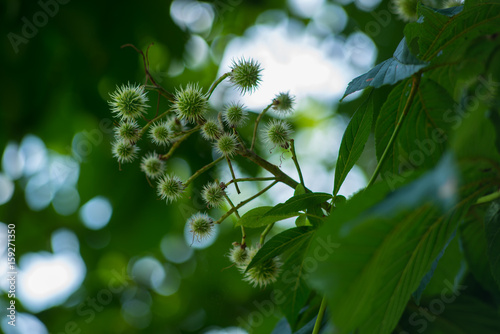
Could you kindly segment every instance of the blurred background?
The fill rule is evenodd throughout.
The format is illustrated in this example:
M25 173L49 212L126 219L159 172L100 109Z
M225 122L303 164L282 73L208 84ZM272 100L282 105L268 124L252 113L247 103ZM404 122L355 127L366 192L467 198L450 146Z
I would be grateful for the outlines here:
M300 0L244 1L240 0L192 1L133 1L105 2L73 0L0 1L1 48L0 59L0 258L0 331L7 333L270 333L282 316L276 308L262 309L261 301L269 300L272 289L251 288L225 257L232 243L242 237L229 218L209 241L193 243L184 222L194 212L207 210L200 198L200 188L215 176L227 182L231 177L224 165L196 181L182 200L169 206L159 199L139 168L139 161L121 167L111 155L114 121L108 107L109 94L120 84L145 82L142 58L131 48L120 48L128 42L149 51L150 71L157 82L170 91L194 81L207 89L218 76L228 71L232 59L253 57L264 68L260 90L242 97L227 83L220 84L210 102L215 112L234 99L242 101L252 111L251 122L279 91L296 95L296 112L288 119L293 125L297 151L307 186L315 191L332 192L335 163L344 128L363 98L359 92L338 103L349 81L391 56L402 37L403 25L386 0ZM197 135L186 141L167 166L184 180L214 158L211 146ZM7 256L7 224L15 224L18 273L16 284L17 327L8 326L5 311L8 305ZM348 196L366 184L366 176L374 167L373 142L369 142L359 165L351 172L340 193ZM298 180L291 157L258 142L259 152ZM293 194L293 190L279 185L245 209L282 202ZM231 197L238 202L253 194L265 185L245 183L239 196L230 188ZM238 176L267 175L253 166L237 162L235 166ZM386 98L387 88L376 90L375 110ZM146 142L139 143L143 154L154 148ZM261 230L250 231L249 238L255 243ZM151 91L147 94L155 110L157 96ZM252 129L249 124L241 133L249 137ZM219 217L223 212L210 209L211 216ZM282 229L293 225L293 221L280 223ZM168 106L163 100L160 109Z

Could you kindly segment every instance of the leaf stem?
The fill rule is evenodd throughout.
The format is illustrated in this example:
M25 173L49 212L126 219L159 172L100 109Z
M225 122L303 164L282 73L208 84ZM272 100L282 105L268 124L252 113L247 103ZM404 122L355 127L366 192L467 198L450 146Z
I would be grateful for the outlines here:
M207 94L207 98L208 100L211 96L216 87L225 79L230 75L229 71L221 76L213 83L209 89L208 93Z
M260 121L263 116L273 105L273 103L271 103L259 114L255 121L255 125L254 127L253 134L250 151L254 151L255 144L256 140L258 126Z
M500 189L499 191L483 196L479 198L478 199L475 204L481 204L493 201L494 200L500 198Z
M184 184L185 188L186 187L199 176L206 171L224 159L224 157L222 156L208 164L203 167L193 174Z
M374 183L378 176L383 165L388 157L389 151L396 139L399 132L412 104L420 83L421 74L418 72L416 76L414 74L410 94L403 109L401 116L387 145L372 176L366 188L370 187Z
M291 146L292 159L296 167L297 171L299 175L300 182L305 189L305 185L303 177L300 166L298 162L298 161L295 150L294 141L293 139L290 140Z
M239 203L239 204L232 208L223 215L219 220L215 222L215 224L219 224L221 223L229 216L237 210L256 198L263 194L271 188L276 184L279 182L276 180L268 186L254 195L247 199Z
M321 324L323 319L327 304L326 297L323 297L318 314L312 334L318 334L321 327Z
M259 245L260 243L261 247L264 243L265 239L267 235L273 227L275 223L274 222L270 224L269 224L262 233L260 237Z

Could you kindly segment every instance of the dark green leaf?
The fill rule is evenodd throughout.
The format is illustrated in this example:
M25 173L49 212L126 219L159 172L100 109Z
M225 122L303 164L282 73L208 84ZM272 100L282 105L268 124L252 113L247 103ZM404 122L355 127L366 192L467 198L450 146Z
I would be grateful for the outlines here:
M279 204L264 214L263 218L277 216L283 216L292 214L296 215L300 211L305 210L316 205L323 203L331 199L332 195L325 193L305 193L307 194L297 195L291 198L284 203Z
M460 196L463 200L455 202L449 210L449 197L454 198L453 191L449 186L458 182L456 175L451 181L445 178L439 181L444 172L440 166L436 171L431 172L394 193L380 201L388 186L382 182L354 196L344 205L333 211L329 219L317 232L310 249L314 250L318 245L318 236L331 236L331 242L341 244L325 261L319 262L317 271L311 274L310 283L320 291L326 293L332 313L333 321L342 333L356 330L360 334L388 334L394 329L410 298L456 228L464 213L476 200L487 185L477 190L477 180L470 180L460 188ZM432 199L425 195L433 186L435 195ZM453 175L453 166L449 170Z
M283 296L284 300L280 307L288 320L289 324L294 328L300 311L305 304L310 293L310 291L304 280L304 276L308 274L308 270L311 271L304 261L309 260L305 255L310 246L313 234L311 233L298 244L283 265L283 271L278 281L275 286L278 290L283 292Z
M335 169L335 179L333 193L334 197L338 192L347 175L362 154L365 145L369 137L371 129L373 116L373 100L369 97L357 110L353 116L344 133L339 150L339 154Z
M247 270L260 263L268 260L280 255L284 252L290 250L298 244L311 237L311 235L314 231L313 227L305 226L297 227L286 230L281 233L276 235L264 244L262 247L253 258L249 265L247 266Z
M496 334L500 333L500 318L496 309L471 296L463 295L466 286L460 286L456 291L452 291L452 286L447 286L438 297L423 301L421 307L410 305L401 319L397 333L420 334L420 333L429 334Z
M500 287L500 202L492 202L489 207L485 219L485 231L487 243L487 252L490 264L491 272L498 286Z
M424 5L419 5L419 13L421 16L418 21L408 24L405 28L405 35L410 44L414 39L418 39L420 53L419 58L425 61L429 61L435 58L446 59L454 54L456 47L460 47L465 41L470 41L477 37L482 35L498 33L498 27L500 20L500 3L496 2L475 3L469 2L466 3L464 10L451 17L449 17L452 12L443 13Z
M277 214L266 216L266 213L274 208L270 206L264 206L252 209L247 212L237 221L235 226L242 226L250 228L256 228L269 225L269 224L292 217L299 215L295 212L291 212L287 214Z
M377 88L383 85L394 84L409 77L421 69L426 67L427 63L421 61L412 55L406 43L406 39L403 38L397 48L393 55L393 57L379 64L368 72L354 79L349 83L343 98L348 95L362 89L369 87Z
M498 294L500 292L491 272L490 265L487 253L487 244L484 226L484 211L478 207L475 208L460 227L460 237L468 267L474 277L484 288L490 292Z

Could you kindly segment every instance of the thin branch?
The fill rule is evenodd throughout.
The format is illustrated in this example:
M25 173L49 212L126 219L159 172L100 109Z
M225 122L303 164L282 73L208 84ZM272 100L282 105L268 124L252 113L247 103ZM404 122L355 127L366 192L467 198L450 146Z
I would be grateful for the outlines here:
M263 116L273 105L273 103L271 103L260 113L255 121L255 125L254 127L253 134L250 151L254 151L255 144L256 140L258 126L260 121Z
M225 79L231 74L229 72L224 74L220 77L213 83L209 89L208 93L207 94L207 98L208 100L211 96L216 87Z
M292 138L290 141L291 145L292 161L293 159L296 168L299 175L300 182L305 189L305 185L302 173L298 161L295 150L294 141Z
M272 181L276 180L276 177L250 177L246 178L241 178L233 179L226 183L225 184L225 185L229 185L234 182L254 181Z
M219 158L215 160L201 168L190 177L184 184L185 188L186 187L199 176L206 171L216 165L216 164L224 159L224 157L219 157Z
M228 156L225 156L227 162L232 176L233 181L234 180L236 180L236 178L231 161ZM237 193L240 194L241 192L237 183L237 181L234 181L234 183Z
M265 188L249 198L241 202L233 208L226 212L219 220L215 222L215 224L219 224L221 223L228 217L237 210L245 205L254 199L260 196L270 189L271 188L279 182L275 181Z

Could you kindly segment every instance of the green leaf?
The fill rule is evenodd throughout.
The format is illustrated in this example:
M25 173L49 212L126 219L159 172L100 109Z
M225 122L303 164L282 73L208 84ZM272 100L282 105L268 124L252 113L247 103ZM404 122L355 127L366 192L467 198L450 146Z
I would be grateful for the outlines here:
M296 226L307 226L308 224L306 215L299 215L296 220L295 223Z
M331 241L340 244L339 248L323 261L318 263L318 270L311 274L310 282L313 287L326 294L332 314L333 322L341 333L355 331L360 334L389 334L397 324L411 295L415 291L457 226L466 211L484 191L486 184L478 185L477 180L465 179L460 188L460 201L453 203L450 210L449 197L454 198L453 189L449 189L450 185L458 183L458 177L446 179L446 168L441 166L386 197L387 186L384 182L378 183L369 189L354 196L344 205L333 211L328 221L318 230L310 248L309 257L318 245L316 236L331 236ZM442 163L453 174L454 168L447 163ZM432 188L436 197L432 198L427 195Z
M278 214L267 216L265 215L274 208L271 206L262 206L257 208L252 209L247 212L237 221L235 226L242 226L251 228L255 228L269 225L278 221L289 218L297 216L299 214L296 212L291 212L283 214Z
M287 214L276 215L266 216L266 213L270 211L274 207L268 206L263 206L252 209L247 212L237 221L235 226L242 226L250 228L256 228L269 225L269 224L298 215L299 214L295 212L291 212Z
M264 214L263 218L269 217L290 215L291 214L296 215L300 211L305 210L319 204L326 202L332 198L332 195L325 193L307 193L305 194L297 195L291 198L284 203L279 204Z
M434 261L431 266L431 268L425 275L421 281L419 286L415 292L412 295L417 305L420 303L420 299L424 291L427 287L433 277L434 274L441 259L445 253L446 250L450 242L454 239L455 239L456 231L454 231L450 240L445 244L443 248Z
M290 250L295 246L300 243L309 238L314 231L314 228L307 226L303 226L301 227L297 227L286 230L281 233L276 235L264 244L262 247L253 258L249 265L247 266L247 270L260 263L271 259L282 254L284 252Z
M500 333L500 320L497 309L471 296L463 295L465 287L464 285L457 291L451 291L449 285L439 296L423 302L421 307L410 305L404 314L399 324L397 333L420 334L473 334L477 333L486 334L495 334Z
M485 222L485 231L487 243L487 252L490 264L491 272L499 288L500 286L500 202L496 201L491 203L486 213Z
M309 267L306 266L306 260L308 260L305 255L311 243L313 234L310 233L298 244L283 265L283 271L278 281L275 286L275 289L283 292L283 301L280 306L290 325L294 328L300 311L304 306L310 293L310 290L304 280L304 276L308 274Z
M381 169L381 174L386 180L403 171L407 171L418 168L431 169L439 160L446 148L446 141L453 123L449 119L456 108L456 104L443 87L431 80L423 78L418 88L416 96L409 110L398 137L390 149L386 162ZM410 86L406 81L395 87L380 110L375 129L376 153L379 160L386 148L400 118L408 97Z
M409 77L421 69L426 67L427 63L421 61L412 55L406 43L406 39L403 38L397 48L393 55L393 57L379 64L368 72L352 80L349 84L344 94L343 98L350 94L367 87L372 87L377 88L383 85L394 84Z
M373 116L373 100L369 97L356 111L346 129L343 136L335 169L335 178L333 194L335 196L338 192L347 175L359 158L363 151L370 134Z
M450 113L456 109L456 104L445 89L434 81L423 78L422 79L412 106L404 123L398 139L401 149L405 151L405 155L406 161L401 164L409 164L413 167L428 169L433 167L439 160L446 148L446 140L449 135L451 125L447 117Z
M423 297L430 296L439 296L446 286L447 282L461 282L465 273L466 264L463 252L462 251L458 236L454 238L446 248L442 257L439 261L430 281L427 285L422 295Z
M411 45L414 39L418 39L420 53L416 56L425 61L429 61L435 58L446 59L454 56L455 48L461 47L464 42L474 39L478 36L497 33L500 20L500 3L495 2L474 3L470 1L465 4L464 10L457 14L451 17L424 5L420 4L419 9L420 19L416 22L407 24L404 31L406 38Z
M469 270L477 281L483 286L483 288L494 294L499 294L500 292L491 271L487 253L487 242L483 223L485 214L484 210L479 207L474 207L475 210L472 211L460 227L460 238Z
M294 196L301 195L306 193L306 190L303 185L299 183L295 189L294 194Z
M376 156L379 161L389 142L392 135L400 118L411 88L410 80L406 80L395 87L390 93L386 101L381 108L377 118L375 130L375 134ZM396 140L391 147L385 163L380 170L380 173L383 177L386 172L390 172L392 174L397 174L399 165L398 155L399 153L399 147Z

